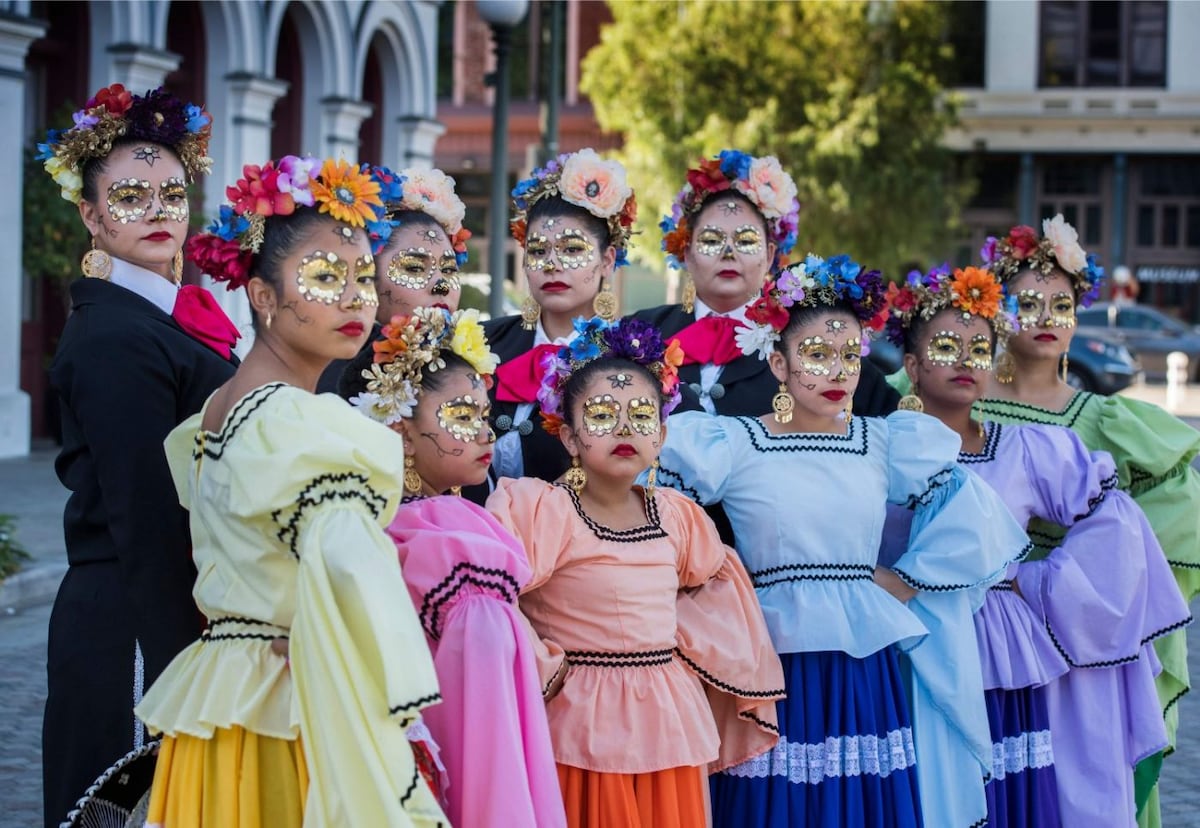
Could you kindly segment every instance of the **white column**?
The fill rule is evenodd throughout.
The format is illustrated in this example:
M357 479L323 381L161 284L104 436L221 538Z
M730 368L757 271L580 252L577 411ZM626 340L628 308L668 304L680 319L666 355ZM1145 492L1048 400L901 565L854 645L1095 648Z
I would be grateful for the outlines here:
M206 190L206 216L215 216L226 199L225 187L236 182L245 164L262 164L271 158L272 113L277 100L287 93L289 84L285 81L245 72L234 72L224 76L225 90L226 122L214 124L214 136L222 150L211 147L210 152L214 159L214 168ZM227 291L222 285L207 284L243 336L237 350L244 355L253 339L250 310L243 291Z
M446 132L446 127L438 121L414 115L398 117L396 124L396 146L392 149L399 162L396 168L401 169L409 167L428 168L433 166L434 152L437 139ZM390 154L385 147L385 155Z
M326 97L321 100L322 133L321 133L322 155L357 163L359 148L359 133L362 122L371 115L374 109L372 105L359 100L340 97Z
M20 387L20 370L23 276L22 247L22 212L24 128L0 129L0 168L9 169L13 186L0 190L0 458L23 456L29 453L31 429L30 398ZM26 76L25 59L29 45L44 34L46 25L27 19L0 16L0 109L20 119L25 111Z
M1034 92L1037 88L1037 74L1039 63L1039 4L1034 0L988 0L986 11L985 86L988 92Z
M1167 10L1167 83L1169 92L1200 92L1200 51L1195 46L1195 36L1200 30L1200 4L1191 0L1169 0Z
M123 43L109 46L107 50L112 67L111 80L94 85L98 88L114 83L122 83L131 93L140 95L163 84L167 75L179 68L181 57L173 53L138 44Z

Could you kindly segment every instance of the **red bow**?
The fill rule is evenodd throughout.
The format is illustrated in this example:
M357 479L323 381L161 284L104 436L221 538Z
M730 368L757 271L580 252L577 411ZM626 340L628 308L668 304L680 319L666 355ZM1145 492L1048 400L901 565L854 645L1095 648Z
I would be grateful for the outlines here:
M544 374L541 364L543 356L548 353L556 353L563 346L546 344L539 345L515 358L500 365L495 372L496 384L496 397L498 401L524 403L534 402Z
M232 348L240 337L239 332L209 291L193 285L186 285L179 289L172 315L181 328L195 339L214 350L224 358L229 359L232 353Z
M735 329L742 326L738 321L728 317L710 315L682 329L674 338L678 340L684 352L683 364L703 364L724 365L743 355L735 340Z

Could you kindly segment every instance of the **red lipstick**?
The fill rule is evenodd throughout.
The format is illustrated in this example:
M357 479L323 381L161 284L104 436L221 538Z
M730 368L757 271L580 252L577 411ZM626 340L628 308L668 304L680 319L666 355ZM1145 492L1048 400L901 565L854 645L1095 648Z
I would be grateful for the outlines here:
M363 323L358 321L353 321L345 324L337 329L341 333L348 337L354 338L360 336L365 329Z
M143 237L143 240L154 242L158 242L170 240L172 238L170 233L163 231L157 231Z
M623 457L629 457L637 455L637 451L631 444L620 444L614 448L611 453L616 456Z
M843 390L829 390L821 393L821 396L831 401L838 402L842 401L847 396L847 392Z
M545 292L550 292L550 293L566 291L571 287L566 283L558 281L552 281L543 284L541 289Z

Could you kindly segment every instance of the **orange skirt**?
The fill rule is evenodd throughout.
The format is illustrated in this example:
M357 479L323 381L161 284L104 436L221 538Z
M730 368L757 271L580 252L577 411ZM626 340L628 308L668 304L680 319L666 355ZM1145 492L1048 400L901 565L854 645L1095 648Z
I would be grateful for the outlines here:
M641 774L602 773L561 764L556 764L569 828L701 828L708 824L708 788L705 768L682 767Z
M212 739L202 739L182 734L176 737L164 737L159 753L150 799L147 826L167 828L298 828L302 825L308 778L301 742L266 737L235 727L215 729Z

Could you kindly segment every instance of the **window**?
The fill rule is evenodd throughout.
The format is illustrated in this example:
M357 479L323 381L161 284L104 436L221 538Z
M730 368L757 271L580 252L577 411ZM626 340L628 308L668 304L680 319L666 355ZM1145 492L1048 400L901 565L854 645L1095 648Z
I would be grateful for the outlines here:
M1166 55L1167 1L1158 0L1045 0L1041 4L1041 67L1040 86L1045 87L1166 87Z
M437 26L437 61L436 92L438 99L450 99L454 92L454 61L455 23L457 2L445 2L439 7Z
M953 49L953 55L947 67L947 74L943 81L947 86L983 88L984 84L985 50L986 44L986 4L981 0L952 0L945 4L946 26L946 38Z
M1136 247L1157 250L1200 250L1200 160L1193 158L1159 158L1140 161L1136 168L1136 183L1134 191L1134 241Z

